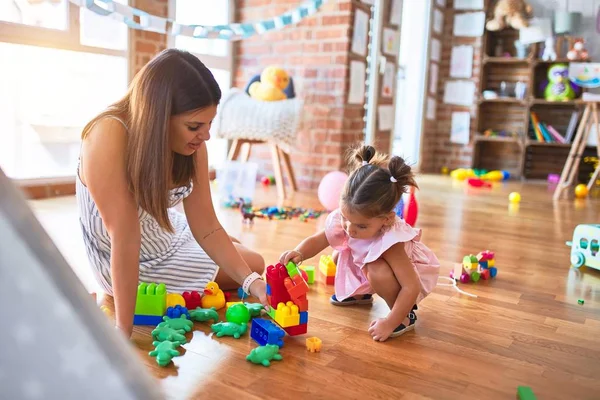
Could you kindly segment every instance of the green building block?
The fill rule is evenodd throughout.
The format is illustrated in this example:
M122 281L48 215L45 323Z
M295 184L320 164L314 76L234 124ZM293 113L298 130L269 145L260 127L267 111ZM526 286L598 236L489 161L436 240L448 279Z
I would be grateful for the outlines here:
M276 304L275 306L271 305L271 306L267 312L268 315L274 320L275 320L276 312Z
M309 284L313 284L315 280L315 266L300 266L299 268L305 271L307 275L308 278L307 283Z
M166 311L166 298L167 292L165 284L158 284L153 283L149 284L145 283L140 283L138 287L135 310L135 315L142 315L163 316Z
M299 275L298 266L297 268L296 264L291 261L287 263L286 268L290 277L291 278L296 275Z
M536 397L530 387L523 386L519 386L518 388L517 395L517 399L520 400L536 400Z

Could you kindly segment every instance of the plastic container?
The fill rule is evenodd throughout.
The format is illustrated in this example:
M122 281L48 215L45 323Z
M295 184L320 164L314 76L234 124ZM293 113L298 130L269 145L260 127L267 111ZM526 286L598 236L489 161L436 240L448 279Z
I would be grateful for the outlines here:
M254 196L256 185L258 169L258 164L250 162L227 161L221 168L217 170L217 192L221 203L227 202L233 199L243 198L247 202L251 202Z

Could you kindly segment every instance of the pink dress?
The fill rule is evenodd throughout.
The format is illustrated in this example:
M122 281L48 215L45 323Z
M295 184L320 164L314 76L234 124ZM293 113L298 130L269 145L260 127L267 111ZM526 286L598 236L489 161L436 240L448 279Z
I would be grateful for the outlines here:
M396 221L390 230L371 239L352 239L345 231L342 224L340 209L334 211L328 216L325 229L326 236L331 247L339 252L335 281L335 290L336 298L340 301L355 295L372 294L374 292L362 270L365 265L379 259L385 251L397 243L405 243L405 250L415 269L420 280L421 290L416 302L419 302L431 292L437 283L440 265L436 255L426 246L420 242L421 230L413 228L397 216Z

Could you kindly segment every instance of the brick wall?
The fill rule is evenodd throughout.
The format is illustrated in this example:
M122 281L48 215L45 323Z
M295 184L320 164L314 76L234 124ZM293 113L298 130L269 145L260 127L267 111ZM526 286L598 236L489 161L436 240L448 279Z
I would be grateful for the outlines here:
M304 98L306 118L298 135L297 147L292 151L292 160L299 186L305 189L315 188L324 174L330 171L343 168L345 151L348 145L362 138L364 109L360 106L347 106L349 51L355 4L350 0L327 1L316 14L282 30L259 35L236 43L233 85L242 89L252 76L261 72L263 68L271 64L279 65L292 76L297 96ZM277 15L301 5L303 0L241 0L237 2L236 21L245 22L259 20ZM260 163L262 173L269 173L272 169L268 147L253 146L252 160Z
M167 36L162 34L130 29L131 38L130 43L130 64L131 78L152 58L158 53L167 47ZM154 15L168 17L168 0L135 0L132 5L137 8Z

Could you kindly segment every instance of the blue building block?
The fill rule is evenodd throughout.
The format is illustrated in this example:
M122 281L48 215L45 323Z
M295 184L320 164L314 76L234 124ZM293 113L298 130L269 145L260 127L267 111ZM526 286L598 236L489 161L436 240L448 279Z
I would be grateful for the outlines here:
M176 305L175 307L171 307L167 308L166 316L167 315L170 319L179 318L183 314L184 316L185 314L188 319L191 319L187 308L180 305Z
M271 294L271 288L269 284L267 284L266 287L266 294L270 296Z
M256 341L259 345L263 346L267 344L274 344L280 347L282 347L284 343L282 339L285 335L285 331L275 324L269 320L256 318L252 320L251 333L250 335L252 339Z
M479 264L482 269L488 269L488 262L487 260L485 261L479 261Z
M249 296L245 293L244 292L242 287L239 287L237 291L238 296L241 300L245 300L244 299Z
M163 322L163 316L149 315L141 315L138 314L134 315L134 322L133 320L134 325L148 325L155 326L162 322Z
M300 325L308 323L308 312L306 311L298 313L300 314L300 320L299 325Z

